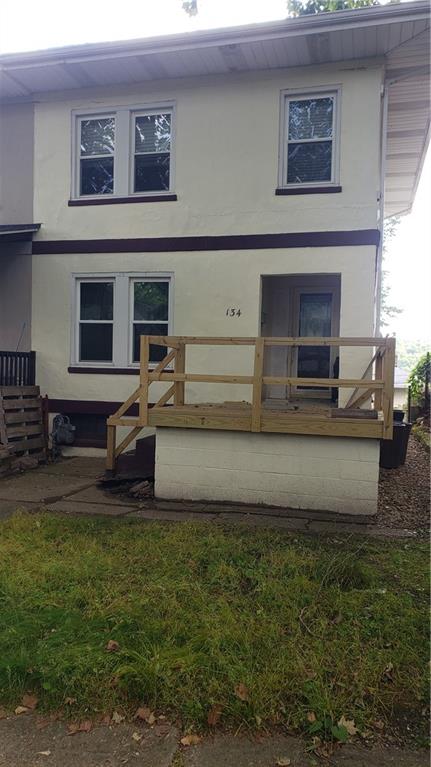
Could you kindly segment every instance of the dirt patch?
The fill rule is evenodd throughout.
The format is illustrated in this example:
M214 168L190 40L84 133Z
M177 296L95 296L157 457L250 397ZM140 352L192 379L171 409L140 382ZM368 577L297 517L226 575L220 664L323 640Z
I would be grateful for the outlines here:
M430 457L425 447L412 435L409 441L406 463L397 469L380 469L378 510L377 525L381 527L403 528L407 530L413 531L422 536L427 536L429 531L430 491Z

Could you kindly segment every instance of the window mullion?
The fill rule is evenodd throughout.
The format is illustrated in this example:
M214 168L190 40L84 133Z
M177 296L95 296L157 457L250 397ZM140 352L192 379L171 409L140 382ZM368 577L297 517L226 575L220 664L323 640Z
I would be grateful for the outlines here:
M114 165L114 195L127 196L129 193L129 177L130 135L130 113L128 109L119 109L116 114L115 156Z
M129 313L128 308L128 278L126 274L118 274L115 279L114 302L114 323L113 334L114 364L118 367L127 367L128 363L128 317Z

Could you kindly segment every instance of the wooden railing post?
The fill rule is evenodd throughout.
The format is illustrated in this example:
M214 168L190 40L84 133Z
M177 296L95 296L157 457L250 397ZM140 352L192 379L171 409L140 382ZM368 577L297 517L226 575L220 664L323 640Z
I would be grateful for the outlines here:
M174 361L174 372L184 374L185 372L185 356L186 352L185 343L179 343ZM175 386L174 397L174 406L182 406L185 402L185 381L178 381L173 385Z
M253 378L253 393L252 402L251 425L251 432L260 432L261 428L262 395L264 355L264 344L265 342L263 337L257 337L255 343L254 369Z
M379 350L376 357L375 364L375 379L383 379L383 357L386 352L386 347L385 350ZM378 411L382 411L382 389L377 389L374 394L374 409Z
M139 424L144 427L148 422L148 398L149 376L149 337L143 334L140 338L140 382L139 405Z
M384 422L383 431L383 439L392 439L393 435L393 406L394 384L395 350L395 338L386 338L386 349L383 361L383 376L384 384L382 392L382 405Z

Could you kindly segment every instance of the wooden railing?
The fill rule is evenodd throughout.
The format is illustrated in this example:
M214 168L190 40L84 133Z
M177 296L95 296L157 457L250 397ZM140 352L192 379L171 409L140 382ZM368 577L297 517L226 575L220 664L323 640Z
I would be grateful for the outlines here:
M36 353L32 351L28 352L0 351L0 386L35 386Z
M140 336L140 382L138 387L107 422L107 470L114 470L116 459L130 444L144 427L156 423L156 417L172 398L174 407L185 409L185 383L247 384L252 388L250 431L257 432L271 428L262 429L262 394L264 385L282 385L308 388L325 387L354 389L343 411L343 424L349 416L349 412L374 398L373 406L379 413L381 428L379 434L386 439L392 438L393 416L393 389L395 354L395 338L349 338L331 337L327 338L253 337L224 338L220 337ZM279 346L296 347L310 346L333 347L370 347L375 350L370 362L361 378L316 378L264 375L264 353L266 348ZM186 347L195 345L216 346L254 346L254 365L252 375L201 374L185 372ZM166 347L168 353L153 370L149 369L150 344ZM154 382L169 382L171 387L153 404L149 405L149 387ZM132 429L116 446L116 428L126 426ZM138 401L138 417L127 416L127 410ZM345 430L339 433L345 435Z

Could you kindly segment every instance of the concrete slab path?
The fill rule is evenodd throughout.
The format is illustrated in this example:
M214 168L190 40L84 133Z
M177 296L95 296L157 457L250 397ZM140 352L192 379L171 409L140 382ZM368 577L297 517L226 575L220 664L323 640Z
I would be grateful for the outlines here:
M137 767L277 767L284 765L291 767L318 767L323 764L329 764L333 767L428 767L429 759L426 751L400 749L394 746L377 745L371 748L354 744L341 747L331 757L330 761L321 760L306 750L306 743L298 738L278 735L255 738L222 734L205 738L197 746L183 747L180 742L181 734L176 727L164 724L151 727L146 725L123 723L111 726L96 726L88 732L81 732L72 736L68 734L66 723L57 721L41 725L37 715L9 716L0 721L0 767L123 767L128 764Z
M152 499L140 501L125 495L113 494L96 484L103 474L105 466L103 458L74 457L65 459L53 464L48 464L22 474L0 479L0 519L5 518L20 508L32 511L43 510L79 515L128 516L145 521L153 520L171 522L177 522L189 519L211 522L239 523L257 527L273 527L279 529L317 533L334 533L361 534L382 537L408 537L414 535L411 531L376 526L369 518L360 518L328 512L310 512L302 510L201 502L159 501Z

